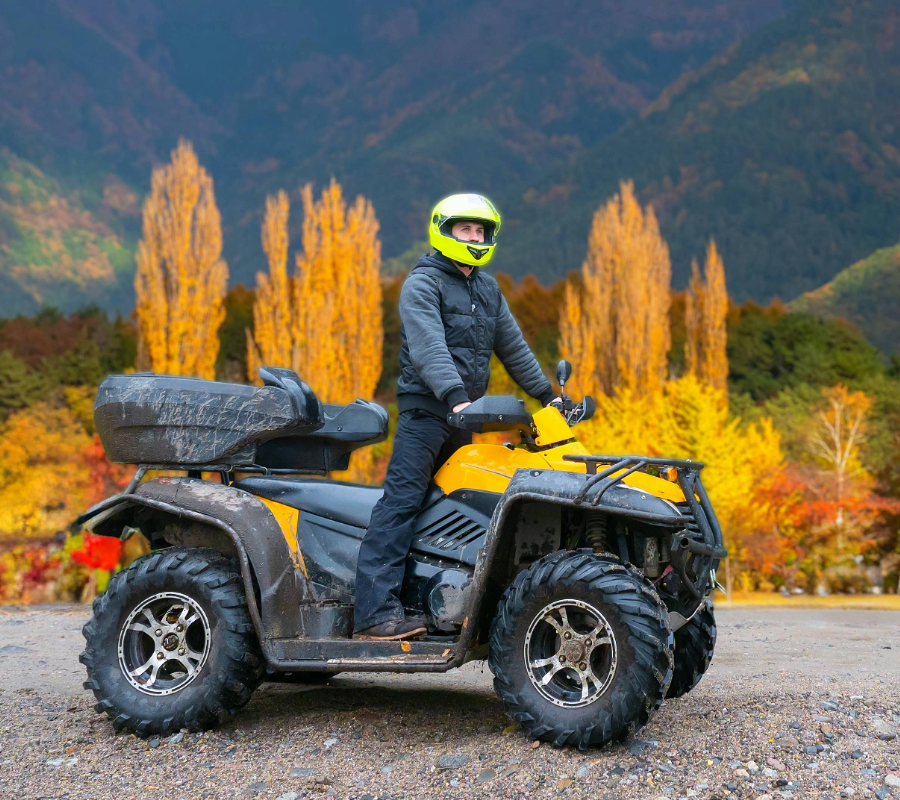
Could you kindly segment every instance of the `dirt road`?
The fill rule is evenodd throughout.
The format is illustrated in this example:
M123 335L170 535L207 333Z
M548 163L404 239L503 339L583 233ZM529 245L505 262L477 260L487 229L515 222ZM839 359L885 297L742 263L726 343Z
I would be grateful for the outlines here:
M324 689L265 683L238 717L216 732L147 740L113 733L109 720L92 712L92 697L80 687L85 674L76 659L84 643L79 629L89 616L84 606L0 607L0 798L168 798L394 798L433 797L750 798L900 798L900 616L897 612L782 609L718 609L719 642L711 671L688 697L667 703L637 735L623 745L585 754L535 744L516 731L492 693L490 672L479 662L444 676L341 675Z

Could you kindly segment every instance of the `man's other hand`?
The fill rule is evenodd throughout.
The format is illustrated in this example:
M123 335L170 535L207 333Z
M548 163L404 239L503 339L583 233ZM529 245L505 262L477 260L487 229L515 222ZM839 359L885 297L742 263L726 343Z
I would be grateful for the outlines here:
M468 406L472 403L467 401L467 402L460 403L456 405L452 408L452 413L459 413Z
M555 404L560 404L560 406L563 402L561 397L557 396L548 403L546 407L548 407Z

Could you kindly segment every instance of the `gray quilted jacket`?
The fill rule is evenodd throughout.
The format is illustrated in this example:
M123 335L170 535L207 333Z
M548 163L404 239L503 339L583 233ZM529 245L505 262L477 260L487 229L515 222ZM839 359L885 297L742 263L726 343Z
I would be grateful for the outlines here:
M555 397L552 388L524 339L494 278L479 271L476 266L467 278L446 257L436 254L422 256L403 284L399 304L401 327L400 377L398 383L398 405L400 411L418 408L443 416L458 403L477 400L487 392L490 375L490 360L492 351L496 353L510 375L528 394L546 404Z

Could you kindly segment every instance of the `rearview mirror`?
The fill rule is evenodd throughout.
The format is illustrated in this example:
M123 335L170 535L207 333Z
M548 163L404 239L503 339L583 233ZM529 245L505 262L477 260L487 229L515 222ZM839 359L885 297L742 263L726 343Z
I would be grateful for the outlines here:
M562 389L570 377L572 369L570 362L561 359L557 368L557 380L561 389Z
M589 396L585 396L582 401L583 414L580 421L585 421L591 419L595 413L596 407L593 398Z

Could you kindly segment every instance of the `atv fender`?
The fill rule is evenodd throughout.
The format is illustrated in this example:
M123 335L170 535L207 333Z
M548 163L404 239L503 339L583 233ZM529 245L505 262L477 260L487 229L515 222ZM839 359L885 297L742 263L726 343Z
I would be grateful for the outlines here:
M488 586L502 569L500 554L508 544L506 528L510 512L518 502L536 502L603 511L622 517L636 519L665 526L678 527L683 524L683 518L677 507L646 492L621 484L612 486L604 492L600 504L592 505L588 496L587 501L579 501L578 497L586 478L585 474L550 470L519 469L515 473L494 510L485 540L475 565L471 586L468 594L465 619L459 644L451 667L460 665L465 660L467 651L476 646L476 637L480 638L478 629L489 623L490 613L483 606Z
M302 635L299 605L304 599L313 600L312 588L302 571L302 561L294 561L281 527L270 509L254 495L230 486L186 477L159 477L142 482L133 493L110 498L107 506L84 525L99 535L118 536L124 525L132 524L137 515L146 513L141 509L153 509L161 514L206 524L221 530L231 541L238 554L245 591L252 619L267 658L271 652L270 640Z

